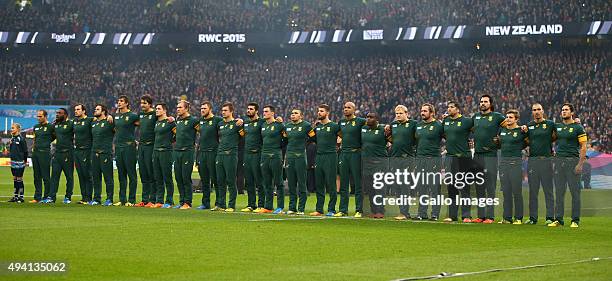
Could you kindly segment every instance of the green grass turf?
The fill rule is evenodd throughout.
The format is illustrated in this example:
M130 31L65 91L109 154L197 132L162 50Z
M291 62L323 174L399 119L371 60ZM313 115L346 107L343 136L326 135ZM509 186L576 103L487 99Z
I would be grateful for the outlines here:
M15 261L64 261L69 263L68 273L56 275L8 275L0 269L0 280L274 280L384 280L437 274L441 272L464 272L506 267L574 261L594 257L612 257L612 190L589 190L583 192L584 215L580 229L561 228L549 229L541 224L536 226L453 224L362 219L336 219L332 218L295 220L287 216L218 213L198 210L178 210L70 205L57 204L53 205L0 203L0 263ZM602 260L597 262L476 275L462 278L468 280L609 280L612 273L612 260ZM0 172L0 196L9 196L13 193L9 168L1 167ZM33 195L31 168L25 175L27 195ZM244 206L247 196L239 195L238 206ZM313 210L315 200L311 195L307 208ZM290 219L281 221L265 220L270 218ZM201 195L197 194L194 201L198 202Z

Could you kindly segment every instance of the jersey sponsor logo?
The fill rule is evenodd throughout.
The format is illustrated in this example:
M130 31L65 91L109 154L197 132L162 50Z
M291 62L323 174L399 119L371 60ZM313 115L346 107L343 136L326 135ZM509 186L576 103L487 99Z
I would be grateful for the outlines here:
M529 126L528 128L531 130L535 129L534 128L534 126Z
M119 116L116 116L113 118L118 119L119 119Z
M391 126L393 127L394 128L395 128L399 125L395 124Z
M288 132L292 131L292 128L287 128L286 131Z
M501 132L500 134L501 136L505 136L506 134L506 132Z
M481 116L476 116L477 121L478 120L481 119Z
M139 117L142 119L144 118L144 115L141 114Z
M449 126L451 124L449 122L445 122L444 124L445 126Z
M417 130L421 130L422 128L423 127L419 126L418 125Z
M362 129L362 132L366 132L367 130L366 129Z
M321 128L316 128L317 131L320 131Z
M557 131L562 131L562 128L557 128Z

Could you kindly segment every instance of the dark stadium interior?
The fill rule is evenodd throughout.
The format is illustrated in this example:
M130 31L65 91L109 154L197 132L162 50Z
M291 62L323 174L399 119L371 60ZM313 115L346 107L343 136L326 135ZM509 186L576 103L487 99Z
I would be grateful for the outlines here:
M596 20L609 20L612 16L612 2L605 0L522 1L490 0L397 0L383 1L327 0L321 1L299 0L227 0L221 1L201 0L99 0L95 1L75 0L55 0L33 1L32 6L24 11L14 8L15 0L1 0L0 26L9 30L29 30L63 32L245 32L331 29L336 28L385 27L466 24L470 25L581 22Z

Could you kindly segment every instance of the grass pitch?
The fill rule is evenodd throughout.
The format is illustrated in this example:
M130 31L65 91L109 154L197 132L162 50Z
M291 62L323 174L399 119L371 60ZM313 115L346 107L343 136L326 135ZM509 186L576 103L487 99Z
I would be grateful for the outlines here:
M0 236L0 264L21 261L62 261L68 263L68 272L60 274L11 274L0 268L0 280L384 280L433 275L443 272L468 272L528 265L560 263L599 257L612 257L612 190L587 190L583 192L583 217L580 229L561 228L551 229L542 225L506 225L446 224L442 223L342 218L315 218L280 215L230 214L196 210L155 209L70 205L58 203L52 205L3 203L12 195L12 181L9 168L1 167L0 172ZM612 259L593 262L482 274L459 278L468 280L610 280L612 272ZM32 169L26 168L26 197L33 194ZM314 210L315 197L310 196L306 211ZM246 195L239 195L237 207L244 207ZM198 204L201 194L196 194L194 200ZM74 192L79 195L77 182ZM59 194L64 194L62 183ZM81 197L73 196L73 202Z

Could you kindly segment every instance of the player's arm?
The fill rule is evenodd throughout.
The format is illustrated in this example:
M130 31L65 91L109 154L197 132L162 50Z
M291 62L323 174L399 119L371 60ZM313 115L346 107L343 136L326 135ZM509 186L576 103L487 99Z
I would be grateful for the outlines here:
M28 150L27 143L24 137L23 139L20 143L21 149L23 151L24 161L26 164L27 166ZM22 138L21 135L20 138Z
M239 128L238 133L240 137L244 137L246 135L246 131L245 131L243 126L239 126L236 124L238 127Z
M54 141L56 140L55 126L50 126L51 136L51 140Z
M586 133L582 132L582 134L578 135L578 141L580 146L579 155L579 161L575 168L575 173L577 174L581 174L582 172L583 165L586 160L587 144L587 138Z
M310 128L309 132L307 134L307 142L317 143L316 142L316 131L314 127L312 128Z

